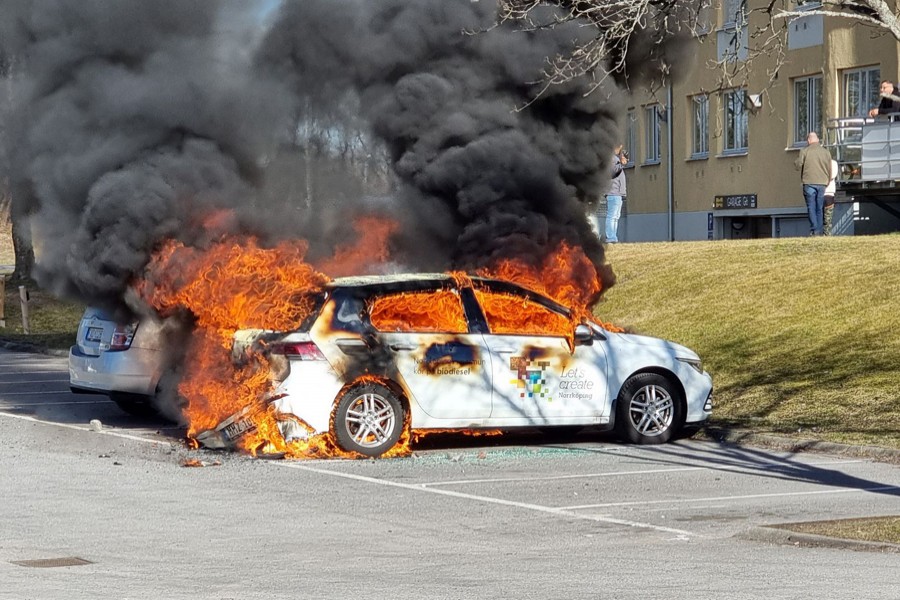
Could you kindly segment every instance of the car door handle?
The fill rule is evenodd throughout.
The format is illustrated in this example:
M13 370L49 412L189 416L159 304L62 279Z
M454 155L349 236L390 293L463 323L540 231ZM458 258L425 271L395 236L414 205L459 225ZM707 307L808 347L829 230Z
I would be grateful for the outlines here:
M492 348L491 350L498 353L512 353L516 351L516 349L514 348L507 348L503 347L505 348Z
M339 339L334 342L342 352L348 355L359 355L368 352L368 346L364 340L358 339L351 338L347 339Z
M391 350L398 351L411 351L416 349L416 345L396 344L391 344L390 346Z

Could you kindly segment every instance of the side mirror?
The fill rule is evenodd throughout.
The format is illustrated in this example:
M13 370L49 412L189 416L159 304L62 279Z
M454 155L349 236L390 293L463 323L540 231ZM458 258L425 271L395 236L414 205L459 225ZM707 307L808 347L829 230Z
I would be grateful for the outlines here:
M593 332L589 326L584 324L580 324L575 327L574 336L575 345L593 345Z

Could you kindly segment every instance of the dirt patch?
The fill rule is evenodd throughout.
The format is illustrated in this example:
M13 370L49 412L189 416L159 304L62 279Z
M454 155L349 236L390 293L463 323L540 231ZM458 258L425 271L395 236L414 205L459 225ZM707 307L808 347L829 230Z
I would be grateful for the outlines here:
M850 519L789 524L777 526L781 528L796 532L838 538L872 542L882 542L894 544L900 544L900 516L887 516L884 517L858 518Z

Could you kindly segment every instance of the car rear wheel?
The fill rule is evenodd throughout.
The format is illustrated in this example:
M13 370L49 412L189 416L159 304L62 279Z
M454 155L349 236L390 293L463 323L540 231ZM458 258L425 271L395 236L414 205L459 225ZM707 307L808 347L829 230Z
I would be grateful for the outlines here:
M653 373L640 373L629 378L623 386L617 401L616 416L616 430L620 437L629 442L637 444L659 444L668 442L683 425L684 415L684 401L678 388L668 379L661 375Z
M346 451L353 452L372 457L380 456L395 446L400 438L405 421L403 405L398 397L390 390L381 384L369 383L351 387L338 400L332 424L332 433L339 447Z
M125 412L133 416L143 417L158 418L162 416L153 402L153 397L141 394L118 392L111 392L109 395L110 399L114 402Z

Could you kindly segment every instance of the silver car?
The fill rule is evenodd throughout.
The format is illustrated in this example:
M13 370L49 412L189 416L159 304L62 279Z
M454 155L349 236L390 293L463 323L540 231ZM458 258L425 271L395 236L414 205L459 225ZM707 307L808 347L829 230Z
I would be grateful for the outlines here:
M157 406L154 400L165 369L162 348L164 324L151 318L128 323L117 323L110 312L89 306L83 315L78 330L75 345L71 346L68 361L71 390L75 393L92 393L105 394L125 411L143 417L158 414Z

